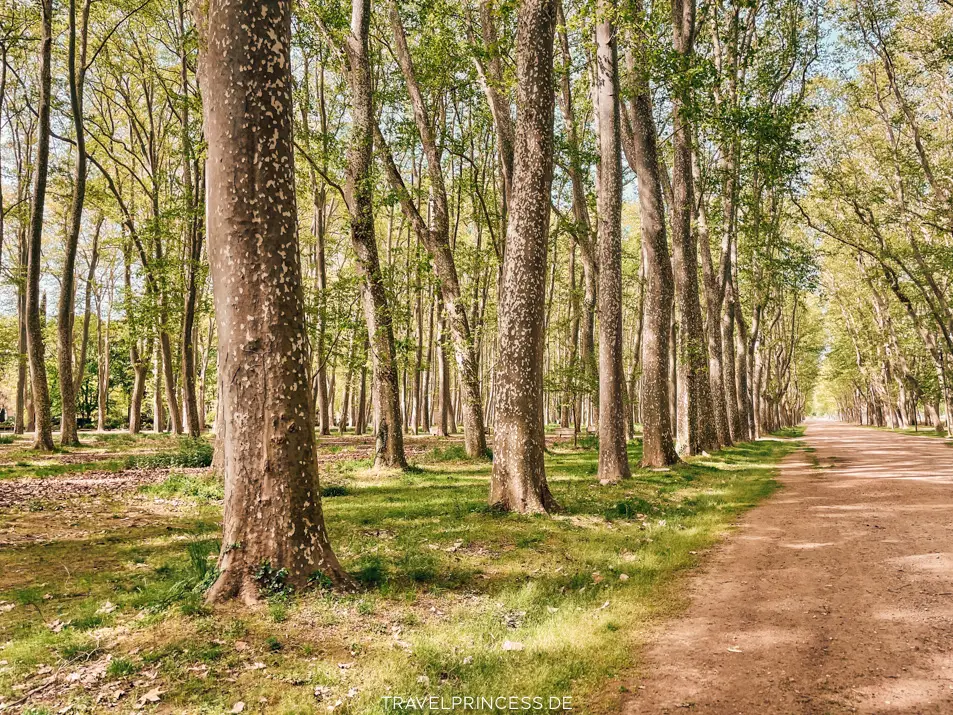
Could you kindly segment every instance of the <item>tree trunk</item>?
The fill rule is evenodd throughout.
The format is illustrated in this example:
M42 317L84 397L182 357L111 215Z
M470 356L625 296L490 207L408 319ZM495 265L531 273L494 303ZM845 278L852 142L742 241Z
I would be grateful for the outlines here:
M487 450L478 367L474 343L450 243L450 223L446 186L441 164L441 152L431 127L431 117L418 84L404 29L393 0L389 3L389 13L395 41L396 54L410 97L415 121L424 151L431 188L431 224L427 228L410 200L402 200L402 209L430 254L440 286L439 294L442 300L458 366L458 372L463 389L463 414L465 445L467 453L470 457L484 456ZM391 159L389 166L392 184L398 184L399 175ZM401 182L395 187L401 195L405 194Z
M599 453L598 476L602 483L615 483L631 475L628 462L624 392L625 377L622 364L623 341L622 316L621 210L622 198L622 178L620 148L618 60L614 26L612 16L616 5L612 0L600 0L598 4L599 22L596 27L597 55L596 91L600 160L598 201L599 329Z
M517 25L517 110L519 114L515 142L513 184L499 303L499 344L495 380L496 398L495 447L489 502L494 507L523 513L548 511L558 508L546 481L544 459L544 428L541 417L543 372L545 282L552 184L554 97L552 89L553 38L556 10L555 0L524 0L519 7Z
M202 38L199 71L204 92L205 135L208 141L208 235L217 322L222 379L225 504L223 550L219 562L220 576L209 592L210 601L238 597L249 603L257 600L262 589L277 586L306 587L318 571L342 586L351 583L331 549L322 512L306 354L307 345L295 201L292 125L291 4L211 0L198 11L197 23Z
M715 448L717 439L708 370L708 355L698 289L696 237L691 224L694 202L692 166L692 129L689 117L691 97L691 87L679 85L673 97L673 134L674 154L672 178L673 202L671 206L675 279L679 307L678 316L677 370L678 396L677 434L679 444L684 453L691 455ZM695 0L674 0L672 7L674 48L686 73L690 69L693 52L695 25Z
M27 395L28 371L27 325L26 316L26 286L20 283L17 292L18 358L16 396L14 424L14 434L23 434L25 430L25 415ZM22 229L19 233L20 242L18 259L19 263L18 269L22 275L26 275L27 267L28 246L26 233Z
M185 297L183 315L181 351L181 376L183 398L188 433L191 438L199 438L201 429L196 391L196 375L194 333L199 272L201 268L202 248L204 236L201 217L202 213L197 187L201 183L200 168L195 160L189 122L190 89L186 45L185 11L183 0L177 0L177 15L180 49L181 117L182 167L185 194L184 198L186 212L185 221L187 256L185 271Z
M77 389L73 374L73 339L75 296L75 264L86 190L87 158L85 147L85 129L83 113L83 93L86 64L87 31L89 8L89 0L84 4L80 28L77 27L76 0L69 0L69 19L67 65L68 85L75 140L75 161L69 223L64 248L64 264L58 306L58 363L61 404L60 441L62 446L79 446L76 411Z
M35 430L34 449L52 451L54 447L52 432L52 419L45 361L45 354L39 297L42 240L49 159L51 98L52 11L52 0L41 0L41 24L39 81L40 93L38 104L38 135L34 170L35 178L31 212L26 283L26 313L27 343L35 417Z
M672 267L668 251L656 130L647 75L641 70L634 75L635 86L628 113L623 125L627 158L638 178L646 279L642 344L642 369L643 465L656 467L669 465L678 461L673 438L669 394L669 340L674 292Z
M99 254L99 239L104 221L104 217L101 213L94 232L85 288L84 312L79 354L74 375L74 391L78 396L84 379L87 355L91 314L91 300Z
M348 79L351 92L351 136L348 158L347 194L351 221L351 242L357 257L364 284L363 299L373 366L372 384L378 419L375 465L404 469L407 465L403 447L402 420L392 318L378 256L373 213L372 151L375 120L373 112L371 72L368 45L370 18L370 0L352 0L351 30L345 44L349 65Z

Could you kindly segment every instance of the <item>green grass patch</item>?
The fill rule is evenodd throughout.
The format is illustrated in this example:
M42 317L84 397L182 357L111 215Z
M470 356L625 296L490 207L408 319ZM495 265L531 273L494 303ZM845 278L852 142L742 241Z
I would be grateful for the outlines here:
M222 479L214 474L188 474L176 471L172 471L167 478L158 484L141 486L138 490L142 493L162 498L168 498L185 497L201 501L221 500L224 495L224 484Z
M640 444L628 447L634 476L618 485L598 485L596 451L554 448L546 458L547 477L562 511L550 517L501 514L486 508L490 462L466 459L459 444L425 453L416 472L377 472L367 459L322 466L327 527L339 558L364 589L346 596L321 589L291 594L279 569L263 563L256 577L270 594L262 608L246 609L236 605L211 608L202 603L202 592L216 578L220 508L206 503L222 497L218 479L176 473L142 492L159 497L186 497L178 515L163 515L130 529L107 522L68 538L0 550L0 602L15 604L0 620L0 658L11 665L0 673L0 695L10 701L39 665L109 660L106 679L133 681L141 671L157 672L157 679L126 695L130 703L151 687L161 687L163 707L177 711L227 712L237 700L258 703L269 713L313 712L341 699L348 713L384 713L383 694L450 696L463 693L508 693L573 698L577 710L599 693L607 680L629 669L651 622L684 604L678 575L698 562L699 554L721 537L741 512L773 492L776 463L797 446L793 440L774 439L745 444L705 457L695 457L664 471L638 469ZM70 703L68 692L50 707L55 712ZM42 512L29 518L54 520Z
M181 438L176 449L172 451L154 454L130 456L125 464L130 468L203 468L211 466L214 452L212 445L202 439Z

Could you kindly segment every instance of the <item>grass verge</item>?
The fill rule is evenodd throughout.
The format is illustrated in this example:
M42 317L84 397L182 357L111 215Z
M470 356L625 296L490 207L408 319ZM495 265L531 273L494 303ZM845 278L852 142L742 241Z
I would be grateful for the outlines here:
M395 711L384 696L481 696L572 697L578 711L611 678L626 670L652 619L676 611L684 602L677 577L729 528L739 513L773 492L775 464L797 444L790 440L766 440L691 459L668 470L635 469L632 480L606 488L596 482L597 453L586 449L555 449L546 457L550 484L564 512L549 518L497 514L485 507L490 462L466 460L450 449L424 456L413 473L381 474L357 460L335 468L335 490L324 503L329 529L340 558L365 587L362 593L344 596L319 590L301 594L275 593L264 606L249 610L232 604L211 609L201 602L201 590L213 578L220 514L218 484L175 476L146 492L87 508L77 528L58 536L53 525L63 514L32 514L0 523L5 529L42 529L47 518L51 532L43 543L0 548L0 698L9 705L37 688L27 703L54 712L68 705L76 712L105 712L115 707L226 714L240 702L269 713L382 713ZM163 496L186 495L173 509ZM629 459L637 465L640 447L632 444Z

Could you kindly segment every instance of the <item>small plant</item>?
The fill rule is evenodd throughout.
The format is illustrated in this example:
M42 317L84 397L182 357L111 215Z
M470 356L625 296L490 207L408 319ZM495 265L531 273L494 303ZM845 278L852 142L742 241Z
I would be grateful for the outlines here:
M214 453L213 447L207 442L201 439L183 438L179 442L176 451L149 455L140 455L128 457L127 464L129 468L204 468L211 466Z
M158 484L141 486L139 492L162 498L188 497L200 501L214 501L224 499L224 484L216 475L186 474L179 472L172 472L167 478Z
M15 438L10 435L0 435L0 445L6 445L15 443Z
M106 673L108 677L119 678L129 676L137 672L138 668L133 662L123 657L118 657L110 661L107 667Z
M265 643L268 648L271 652L278 652L283 648L283 644L274 636L270 636L266 639Z
M357 581L367 586L372 587L378 586L386 580L386 568L381 558L376 555L370 555L361 559L357 572L354 575Z
M330 484L323 487L321 491L321 496L324 498L345 496L349 493L347 489L344 485Z
M274 569L269 561L265 561L259 567L255 575L255 579L258 584L260 594L267 598L290 593L291 588L287 581L289 573L286 568Z

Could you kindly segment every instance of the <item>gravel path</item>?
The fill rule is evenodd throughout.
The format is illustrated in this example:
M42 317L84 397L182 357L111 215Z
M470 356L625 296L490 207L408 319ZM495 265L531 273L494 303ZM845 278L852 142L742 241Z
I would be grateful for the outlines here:
M704 569L691 581L691 604L685 615L665 625L647 651L643 679L628 683L621 710L628 715L674 712L719 713L953 713L953 449L941 440L818 421L809 423L805 440L815 451L793 453L783 464L780 480L785 488L748 514L739 531L712 555Z

